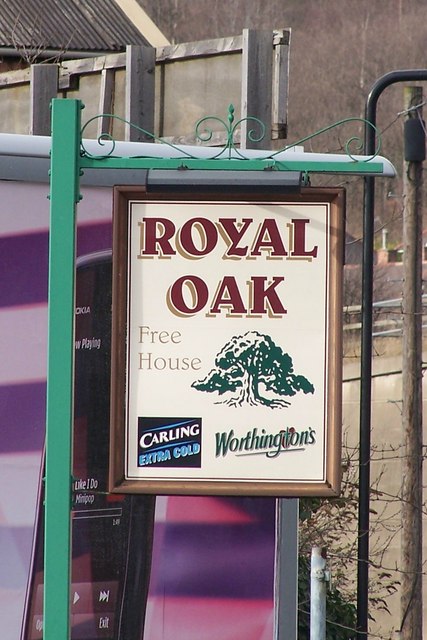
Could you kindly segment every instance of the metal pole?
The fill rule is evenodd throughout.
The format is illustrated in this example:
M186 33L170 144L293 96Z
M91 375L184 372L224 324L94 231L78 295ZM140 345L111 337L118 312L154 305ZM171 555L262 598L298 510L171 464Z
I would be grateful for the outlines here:
M80 101L54 99L52 105L52 134L50 210L49 259L47 414L46 440L44 593L44 639L49 640L69 640L69 610L71 533L70 520L73 411L74 314L75 224L75 205L78 198L78 167L80 136Z
M325 640L326 636L326 598L328 578L328 574L326 568L326 553L318 547L313 547L311 557L310 586L310 640Z
M423 468L422 369L422 207L423 162L425 155L425 135L421 121L422 113L423 87L405 86L404 91L404 108L407 113L405 120L404 199L403 231L404 245L403 260L404 264L403 301L402 424L403 439L402 482L402 504L401 509L402 531L401 624L401 640L423 640L422 615L423 604L422 595L422 578L423 566L422 557L423 537L422 533L423 505L422 472Z
M274 599L275 607L274 636L275 640L296 640L298 631L298 537L299 515L299 500L295 498L281 498L276 501L276 546L275 569L275 595Z
M374 178L367 176L364 180L363 252L362 279L362 323L361 348L360 428L359 479L358 554L357 599L357 639L361 640L367 637L368 629L368 584L369 562L369 512L370 478L371 422L371 388L372 366L372 330L373 264L374 222L374 209L375 187ZM427 80L427 69L394 71L384 75L375 82L367 98L365 110L365 119L375 126L378 99L386 87L398 82ZM375 154L375 130L370 126L365 127L365 155Z

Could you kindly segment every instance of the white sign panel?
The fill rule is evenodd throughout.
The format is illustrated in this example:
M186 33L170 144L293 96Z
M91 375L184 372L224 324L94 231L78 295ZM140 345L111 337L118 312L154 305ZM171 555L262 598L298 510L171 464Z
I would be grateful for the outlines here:
M116 245L123 247L113 259L120 299L116 295L114 340L124 362L124 416L121 428L123 462L119 464L120 489L177 493L256 493L276 495L337 492L337 461L331 462L328 456L339 450L340 388L340 327L337 321L341 265L340 214L335 202L337 194L322 201L317 190L317 198L269 201L212 201L154 200L126 197L126 208L120 208Z

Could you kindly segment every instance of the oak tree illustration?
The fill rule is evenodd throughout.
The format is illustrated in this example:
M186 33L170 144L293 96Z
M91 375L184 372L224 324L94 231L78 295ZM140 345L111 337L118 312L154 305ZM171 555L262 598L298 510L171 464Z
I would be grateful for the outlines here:
M205 378L194 382L191 386L200 391L211 393L216 392L221 396L227 392L235 394L220 402L232 406L240 406L246 403L250 405L263 405L272 408L288 406L292 403L281 398L269 398L262 395L261 388L278 396L293 396L300 391L304 393L314 393L314 387L308 379L303 376L294 374L292 358L273 342L270 336L253 331L241 335L232 337L215 358L215 366Z

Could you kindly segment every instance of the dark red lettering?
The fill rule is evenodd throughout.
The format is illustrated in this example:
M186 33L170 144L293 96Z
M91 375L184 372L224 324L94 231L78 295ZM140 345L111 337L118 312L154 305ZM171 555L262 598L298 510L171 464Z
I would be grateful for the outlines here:
M234 277L232 276L225 276L219 284L210 312L213 314L217 314L221 312L221 307L225 307L229 309L229 313L239 315L245 314L247 310L243 302L238 286Z
M215 247L217 243L218 235L217 229L214 223L208 219L204 218L192 218L184 223L179 233L179 243L185 253L193 257L201 257L210 253ZM201 248L196 247L193 237L193 229L197 230L199 234L201 242Z
M274 276L271 282L267 282L267 277L263 276L252 276L250 283L252 287L252 296L253 304L250 312L253 314L264 314L269 311L274 315L283 315L287 313L287 311L282 304L276 289L279 284L284 281L284 277L280 276Z
M307 251L305 246L306 238L306 225L311 221L308 219L292 219L293 231L293 249L291 252L291 256L300 257L311 257L316 258L317 256L318 247L314 246L310 251Z
M267 249L271 257L280 256L287 256L287 252L285 248L275 219L265 219L261 225L256 236L253 247L251 251L251 255L256 256L261 254L261 249Z
M241 258L247 255L248 249L248 245L240 247L238 245L249 226L253 223L253 219L246 218L241 220L236 227L237 219L235 218L220 218L218 222L218 228L222 236L228 247L224 257L230 258L235 257Z
M185 316L194 315L206 306L208 299L208 288L206 284L200 277L193 275L187 275L179 278L172 284L168 291L167 297L168 305L172 312L176 314ZM187 303L184 297L184 286L186 286L191 298L191 304Z
M137 257L147 256L170 255L175 255L176 253L170 242L175 233L175 225L171 220L164 218L143 218L143 221L138 223L140 227L140 253Z

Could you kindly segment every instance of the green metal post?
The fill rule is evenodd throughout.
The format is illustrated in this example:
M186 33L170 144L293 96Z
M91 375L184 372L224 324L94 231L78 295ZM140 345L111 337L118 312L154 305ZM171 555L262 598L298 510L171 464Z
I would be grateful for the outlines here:
M47 409L45 492L44 626L44 640L68 640L69 634L71 532L70 519L72 453L74 362L74 283L75 259L75 212L79 188L79 158L81 101L54 99L52 103L52 138L51 161L49 273Z

